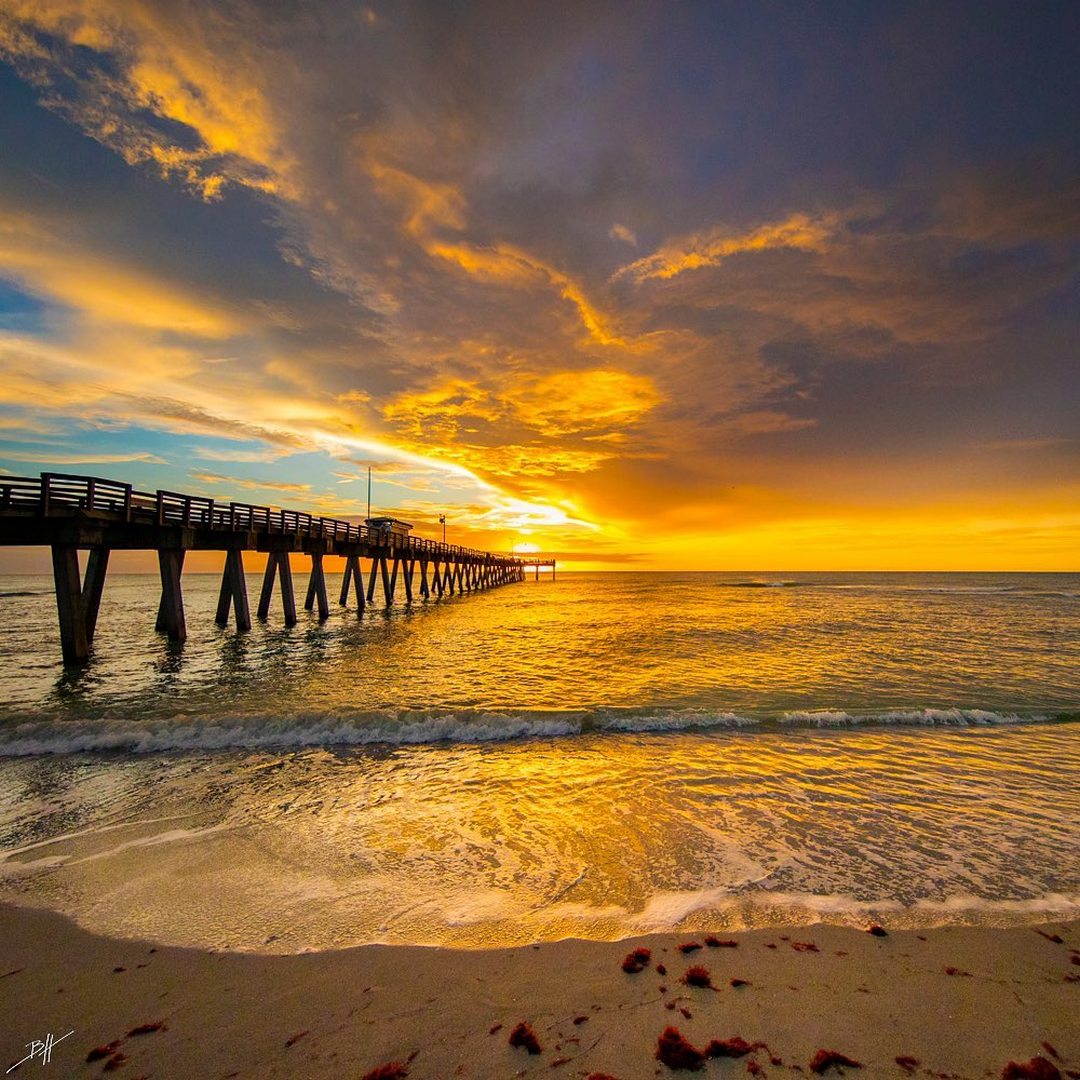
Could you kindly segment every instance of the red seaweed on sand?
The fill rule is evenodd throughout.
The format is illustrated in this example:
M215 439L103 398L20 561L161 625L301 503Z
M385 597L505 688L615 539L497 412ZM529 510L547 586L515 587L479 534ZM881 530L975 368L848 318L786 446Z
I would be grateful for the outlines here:
M405 1080L409 1074L408 1065L395 1061L380 1065L365 1074L362 1080Z
M887 931L882 926L875 924L868 928L868 933L877 937L883 937L887 936Z
M663 1064L676 1071L700 1071L705 1061L705 1054L688 1042L676 1027L668 1026L659 1037L655 1057Z
M843 1054L833 1050L819 1049L815 1055L809 1066L811 1071L816 1074L823 1074L828 1068L840 1066L854 1068L863 1068L863 1064Z
M85 1059L86 1062L89 1063L109 1057L114 1054L123 1041L118 1039L106 1045L100 1045L90 1050Z
M704 938L705 945L711 948L737 948L738 942L734 940L722 940L713 935L709 935Z
M677 947L684 955L701 949L702 948L701 944L695 941L680 943Z
M896 1063L909 1074L913 1073L920 1063L919 1060L909 1055L901 1055L894 1059Z
M526 1049L530 1055L536 1055L542 1053L542 1048L534 1031L529 1023L520 1021L512 1031L509 1037L509 1044L514 1047Z
M800 942L796 941L791 943L793 950L800 952L819 952L818 946L812 942Z
M1061 1080L1061 1072L1048 1060L1040 1056L1036 1056L1026 1063L1008 1062L1001 1075L1002 1080Z
M1050 942L1058 944L1062 944L1063 940L1061 936L1055 933L1048 933L1036 927L1035 932Z
M689 968L683 976L682 981L685 985L700 988L713 988L709 971L705 968L701 966L694 966Z
M627 973L636 974L643 970L649 964L651 957L651 950L644 947L637 947L627 954L623 961L621 966L623 971Z
M706 1048L705 1052L708 1057L715 1058L725 1057L732 1058L742 1057L758 1049L767 1049L766 1044L760 1042L751 1044L737 1035L725 1040L712 1040Z
M140 1036L168 1029L164 1020L158 1021L141 1024L133 1028L127 1033L127 1037Z
M105 1063L103 1067L104 1072L114 1071L122 1067L127 1060L127 1056L122 1052L117 1051Z

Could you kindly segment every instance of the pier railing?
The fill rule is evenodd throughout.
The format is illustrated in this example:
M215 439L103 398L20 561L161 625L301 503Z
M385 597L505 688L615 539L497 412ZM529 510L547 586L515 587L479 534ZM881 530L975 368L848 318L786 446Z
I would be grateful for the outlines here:
M36 477L0 476L0 511L23 511L45 517L69 516L77 511L114 515L124 523L151 523L161 526L173 525L225 532L249 532L379 546L418 556L482 558L492 553L424 538L394 536L360 523L277 507L239 502L220 502L211 498L162 489L152 492L135 491L132 485L102 478L52 472Z
M346 559L339 601L343 607L355 593L358 616L373 602L380 582L387 609L393 604L400 578L407 604L524 581L526 567L549 566L554 580L555 561L529 560L391 532L385 528L278 507L215 499L171 490L137 491L132 485L105 478L50 472L34 477L0 476L0 545L37 545L51 548L63 657L68 664L84 663L89 657L111 550L157 550L162 588L156 627L176 643L187 638L181 579L188 550L223 551L225 558L216 622L225 627L232 611L238 631L251 630L243 552L259 552L267 555L257 612L259 619L267 619L275 586L280 591L286 625L295 625L297 617L290 558L308 556L312 564L304 607L310 611L317 605L319 621L329 618L329 601L323 561L328 554ZM79 550L88 551L85 574L80 570ZM360 559L370 560L366 588Z

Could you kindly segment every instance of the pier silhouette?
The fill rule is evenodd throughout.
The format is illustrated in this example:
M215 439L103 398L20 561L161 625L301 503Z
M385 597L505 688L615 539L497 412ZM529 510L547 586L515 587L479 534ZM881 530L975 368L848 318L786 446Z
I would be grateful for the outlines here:
M328 554L346 559L339 601L344 607L354 592L358 617L373 603L380 585L385 608L393 605L400 580L406 604L456 594L469 594L525 579L527 568L549 567L554 579L555 559L531 559L483 551L412 536L407 525L389 518L367 519L362 523L244 502L227 502L165 490L145 493L116 480L59 473L42 473L39 478L0 476L0 546L49 546L51 553L62 651L65 664L82 664L90 656L111 550L156 550L162 588L155 627L177 643L185 640L187 632L181 581L187 551L221 551L226 555L215 621L224 627L232 616L238 631L249 631L252 624L242 557L246 550L268 555L256 615L267 620L277 586L287 627L298 622L290 556L297 553L311 558L311 571L304 606L324 620L331 614L323 561ZM88 551L85 574L80 574L79 550ZM361 559L370 560L366 590Z

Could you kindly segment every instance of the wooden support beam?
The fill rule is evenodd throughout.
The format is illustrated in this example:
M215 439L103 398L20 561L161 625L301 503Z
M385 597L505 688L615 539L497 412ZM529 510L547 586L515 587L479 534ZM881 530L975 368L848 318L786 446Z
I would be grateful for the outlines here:
M368 604L374 603L374 596L377 578L379 560L379 556L372 556L367 593L367 600Z
M442 597L444 589L442 574L439 561L437 558L433 562L433 574L432 583L438 593L439 597Z
M261 620L267 620L276 576L278 561L276 552L269 552L262 584L257 612L257 617Z
M279 564L280 581L285 621L287 627L295 626L297 622L297 615L291 566L287 552L282 551L277 553Z
M396 594L396 589L399 567L401 560L399 556L394 556L390 581L390 587L389 591L390 597L390 602L392 602Z
M381 554L379 557L379 565L384 595L385 606L390 607L393 602L393 591L390 580L386 556ZM396 574L395 576L395 585L396 583Z
M92 646L94 638L109 558L109 549L101 545L90 548L82 592L87 644Z
M407 559L404 564L403 571L403 580L405 591L407 604L412 604L413 600L413 576L415 568L415 559Z
M354 587L357 596L358 616L362 614L365 608L365 598L363 578L359 556L355 554L346 556L346 564L340 599L342 605L347 604L349 595L350 587Z
M304 606L306 610L311 611L317 600L318 605L319 621L325 621L329 616L329 606L325 576L323 565L323 554L314 551L311 555L312 565Z
M160 578L162 587L161 602L159 606L159 620L170 641L181 642L186 641L186 624L181 586L181 576L184 559L184 551L177 549L160 549L158 553Z
M420 558L420 594L425 600L429 599L430 594L427 577L427 559Z
M241 552L238 548L226 552L215 622L223 628L228 624L230 607L234 612L238 631L245 632L251 630L251 618Z
M268 618L276 575L280 574L280 585L285 623L287 627L295 626L297 622L296 606L291 567L287 551L270 551L263 581L257 613L261 621Z
M89 644L86 633L86 624L77 548L73 545L64 544L52 546L52 560L63 660L66 665L84 664L89 659Z

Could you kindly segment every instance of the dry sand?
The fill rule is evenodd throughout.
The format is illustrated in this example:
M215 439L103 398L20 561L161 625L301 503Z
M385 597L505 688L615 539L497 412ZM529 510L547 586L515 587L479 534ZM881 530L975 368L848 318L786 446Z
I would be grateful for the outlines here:
M383 1063L405 1062L410 1079L545 1077L582 1078L598 1073L625 1080L679 1075L655 1059L659 1035L672 1024L697 1047L736 1035L769 1045L743 1057L709 1059L698 1076L811 1077L810 1064L818 1049L837 1050L865 1067L827 1070L826 1076L904 1077L897 1056L916 1059L915 1076L1000 1077L1007 1062L1043 1057L1063 1076L1080 1077L1080 958L1080 923L1060 924L1035 929L949 928L876 937L861 931L826 926L722 935L737 941L737 947L706 947L686 956L676 946L703 935L655 935L616 943L566 942L486 952L378 946L287 957L212 953L93 936L54 913L0 906L0 1034L5 1065L23 1058L32 1039L75 1033L54 1047L50 1064L29 1060L13 1075L100 1076L108 1059L85 1063L88 1050L120 1039L118 1067L105 1074L125 1078L326 1077L359 1079ZM509 1046L508 1035L522 1020L531 1024L543 1051L536 1055ZM635 975L620 970L624 955L637 945L651 949L649 965ZM679 981L693 964L705 967L717 989L688 987ZM134 1027L163 1020L165 1028L129 1036Z

